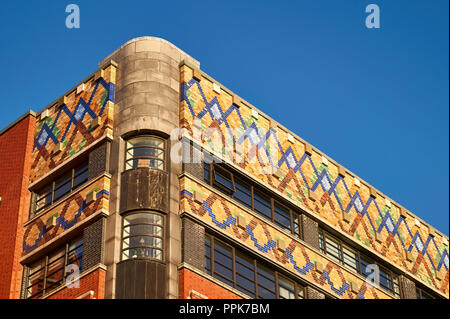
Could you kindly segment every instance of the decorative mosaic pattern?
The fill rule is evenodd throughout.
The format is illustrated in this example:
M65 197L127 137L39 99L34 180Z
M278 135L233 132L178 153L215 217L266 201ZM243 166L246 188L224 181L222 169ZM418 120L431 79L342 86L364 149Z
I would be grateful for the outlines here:
M71 228L96 212L103 209L107 211L109 206L109 201L110 181L108 177L103 177L89 184L77 192L71 195L65 200L41 215L30 224L26 226L24 230L23 253L24 256L45 243ZM97 192L95 201L88 204L86 200L87 195L93 191ZM49 226L49 220L55 217L55 226Z
M236 239L282 265L286 268L291 270L308 280L314 282L330 292L342 298L357 299L370 298L381 299L393 298L382 290L366 284L363 279L329 260L268 224L262 220L250 214L227 199L218 195L202 185L187 177L182 177L181 182L182 187L181 198L181 211L191 213L204 222ZM201 193L204 200L200 203L194 201L193 196L194 191ZM245 228L237 226L237 216L245 218ZM315 267L316 261L324 267L322 272L317 271ZM280 250L277 246L277 240L285 243L285 248Z
M254 109L242 103L239 108L232 103L232 96L224 90L215 91L212 82L204 78L199 82L193 78L193 71L185 65L181 69L182 86L180 112L180 126L185 128L192 136L194 119L200 119L202 133L211 128L219 129L225 137L227 131L231 129L238 134L234 138L234 144L244 144L246 148L267 156L271 166L279 172L279 176L261 173L265 170L257 161L252 162L245 153L245 163L238 163L234 154L234 164L246 171L252 177L259 180L303 208L316 214L318 218L327 222L338 230L351 236L371 250L378 253L410 273L425 284L439 290L448 296L449 267L448 238L438 235L432 236L427 225L421 223L412 216L405 218L400 216L400 208L378 194L375 198L371 196L370 187L346 173L345 178L338 174L339 169L335 164L323 159L322 155L313 150L311 155L305 152L306 147L301 141L294 139L290 133L279 128L273 129L270 119L256 113ZM201 141L204 147L214 147L212 139L205 138ZM270 159L275 151L276 163ZM277 145L276 149L269 149L268 145Z
M116 71L115 66L109 66L103 73L103 77L84 83L85 89L77 95L77 89L67 95L65 104L53 106L48 109L48 116L44 117L39 115L36 119L36 125L37 129L34 137L34 141L30 179L30 183L32 183L69 158L81 151L95 141L107 134L112 134L112 130L114 109L114 98ZM101 119L98 126L94 126L96 117ZM55 149L62 143L61 149L55 153Z

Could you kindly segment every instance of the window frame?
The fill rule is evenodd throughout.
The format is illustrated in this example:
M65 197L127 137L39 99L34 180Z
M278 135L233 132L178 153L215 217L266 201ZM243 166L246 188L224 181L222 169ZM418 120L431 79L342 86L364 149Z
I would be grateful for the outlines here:
M424 289L418 286L416 286L416 295L417 299L423 300L428 299L440 299L439 297L435 296L436 295L430 293ZM423 298L423 294L424 295L428 296L428 298Z
M398 274L394 273L391 269L387 267L383 264L377 261L373 258L371 258L366 255L361 253L360 250L351 245L323 229L324 228L319 227L319 243L322 242L324 246L320 245L320 251L325 255L331 258L336 260L335 262L342 264L344 267L353 271L364 277L366 277L364 272L362 270L362 262L363 260L369 264L373 264L377 265L381 274L381 269L385 273L389 275L389 280L391 283L392 287L388 287L381 283L381 279L379 287L384 290L389 292L397 297L402 298L402 290L400 286L400 279ZM345 263L344 254L344 246L348 247L355 252L357 265L357 269L352 268ZM340 259L334 255L330 254L327 249L326 237L334 239L338 243L338 247L341 257ZM398 288L398 292L395 291L395 286L399 287Z
M258 272L259 268L263 267L273 272L274 276L274 290L275 299L280 299L280 287L279 278L281 277L293 283L294 287L294 293L295 299L306 299L306 285L300 283L286 274L274 269L274 267L248 254L243 250L224 241L209 233L205 233L205 241L204 245L205 251L205 272L216 279L228 285L227 281L232 283L231 287L255 299L261 299L259 295L259 288L261 287L269 291L270 288L266 287L260 283L258 283L258 276L266 276L262 275ZM227 269L232 271L232 278L228 278L226 275L216 272L215 267L216 262L223 267L222 263L215 261L215 242L221 242L219 243L230 248L231 252L232 268L226 266ZM236 274L253 283L254 291L251 291L238 283ZM253 273L253 279L244 274L236 272L236 264L243 266ZM237 260L235 255L241 255L246 257L248 262L252 262L253 268L251 269ZM209 258L207 252L207 242L209 242ZM208 269L206 261L208 258L210 266ZM226 279L226 281L221 280L220 278Z
M66 271L67 266L74 262L68 263L68 258L69 254L81 248L81 256L77 256L76 261L82 260L79 268L80 274L84 271L83 266L84 244L82 236L80 236L73 240L64 244L64 245L32 263L26 265L27 271L26 278L25 295L25 299L32 299L41 298L50 292L60 287L66 283L67 277L71 274ZM55 285L53 284L49 286L47 284L49 273L49 266L53 265L57 261L62 258L63 259L62 266L56 270L52 270L53 272L49 275L52 275L58 272L63 271L61 282ZM35 274L42 270L44 270L44 275L42 281L43 286L41 290L37 293L30 295L29 289L40 282L30 284L30 277ZM42 260L45 259L44 265L40 268L32 273L30 271L31 265ZM63 252L62 256L59 257L49 262L51 255L55 253L58 254L58 252ZM70 250L71 244L79 243L75 247Z
M124 171L133 170L141 168L148 168L163 171L167 171L167 139L157 135L151 134L141 134L135 135L129 137L125 139L124 165ZM162 159L157 156L150 155L146 156L132 156L127 159L127 155L129 151L137 148L148 148L162 151L163 158ZM136 160L143 159L154 160L162 163L162 169L157 167L150 166L146 167L147 166L140 167L138 166L134 168L132 164L130 168L128 166L128 162L138 159ZM158 140L162 142L162 147L152 145L130 146L129 145L133 139L137 139L139 138L146 138Z
M302 230L301 217L302 213L295 210L287 203L266 193L269 193L261 187L257 186L246 178L230 169L216 163L203 163L204 167L203 180L226 195L252 211L262 218L271 222L278 227L288 232L297 238L302 239ZM230 177L233 187L232 191L227 186L224 191L224 187L220 187L216 181L215 183L215 171L218 167L222 171L227 172L232 177ZM276 219L276 206L280 206L288 210L290 223L289 229L281 225ZM236 182L239 181L238 185L248 186L250 193L244 192L250 197L251 203L243 203L241 199L236 197ZM255 201L265 206L270 209L270 216L268 216L255 207ZM257 196L265 198L269 205L256 198ZM296 232L294 225L299 228ZM243 193L243 191L238 186L239 191Z
M126 213L122 215L121 232L120 256L120 260L123 261L139 259L153 260L163 262L165 262L166 244L166 231L165 227L166 223L166 215L160 212L152 210L135 210ZM124 226L126 217L137 214L148 214L160 216L162 219L162 224L154 223L135 223ZM128 246L127 248L123 248L124 240L134 237L148 237L160 239L162 243L161 247L149 245ZM161 259L153 257L148 257L124 258L124 251L129 251L136 248L149 248L155 250L159 250L161 253ZM161 228L162 233L161 235L146 233L124 236L124 232L125 228L129 228L138 225L142 225L155 226Z
M32 191L33 195L32 206L30 210L29 219L33 218L39 214L68 196L69 196L75 191L79 189L89 181L89 161L87 160L82 162L82 163L67 170L57 178L46 184L38 189ZM70 182L70 189L62 195L56 198L54 193ZM75 179L86 172L86 179L76 185L74 185ZM50 193L50 199L49 203L43 205L42 207L38 208L38 203L41 201L46 199ZM39 191L47 189L49 190L41 195ZM61 180L64 181L61 185L56 183ZM66 181L69 177L71 179Z

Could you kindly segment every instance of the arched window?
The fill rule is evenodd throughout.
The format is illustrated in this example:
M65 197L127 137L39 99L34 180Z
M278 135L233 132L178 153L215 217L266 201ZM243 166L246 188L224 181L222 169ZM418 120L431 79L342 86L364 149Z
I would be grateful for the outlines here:
M122 246L122 260L126 260L136 258L149 258L161 260L163 259L163 247L164 225L164 217L156 212L144 212L141 211L128 214L123 217Z
M125 170L134 169L144 167L148 167L163 170L165 169L165 140L159 137L155 136L146 135L129 139L126 143L126 149Z

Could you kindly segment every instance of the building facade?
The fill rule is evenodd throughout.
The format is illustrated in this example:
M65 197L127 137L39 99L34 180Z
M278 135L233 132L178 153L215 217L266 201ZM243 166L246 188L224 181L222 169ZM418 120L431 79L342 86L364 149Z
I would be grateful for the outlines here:
M80 299L167 298L197 298L384 299L449 298L448 237L407 210L203 72L198 61L164 39L143 37L131 40L100 62L97 70L38 113L30 111L0 132L0 225L3 244L0 250L0 298L76 298Z

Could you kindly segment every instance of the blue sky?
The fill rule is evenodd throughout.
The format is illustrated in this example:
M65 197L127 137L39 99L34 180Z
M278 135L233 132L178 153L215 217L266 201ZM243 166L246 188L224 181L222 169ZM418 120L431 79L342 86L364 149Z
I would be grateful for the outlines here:
M4 3L0 12L0 83L1 107L0 130L31 108L37 112L96 69L98 62L129 39L147 35L165 38L199 60L204 71L380 190L444 233L449 235L449 41L448 0L386 1L377 0L243 1L218 2L214 1L40 1L17 1ZM65 28L65 7L72 2L80 6L81 13L81 29ZM381 29L365 28L365 6L376 3L381 9Z

